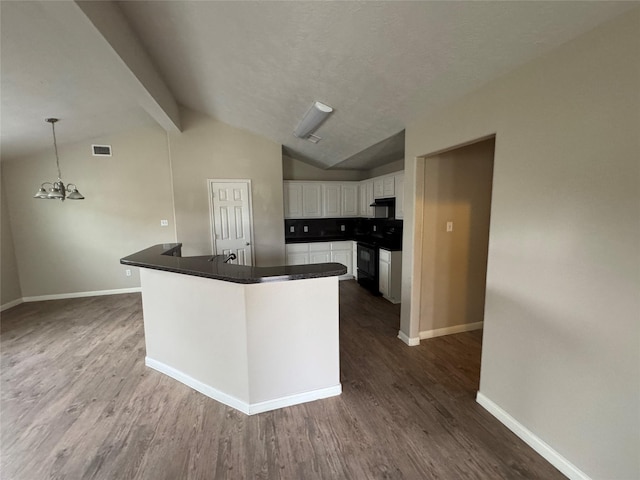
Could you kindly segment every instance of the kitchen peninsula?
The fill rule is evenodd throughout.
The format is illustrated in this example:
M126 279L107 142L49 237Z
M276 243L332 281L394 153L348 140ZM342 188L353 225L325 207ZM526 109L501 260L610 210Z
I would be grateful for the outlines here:
M336 263L274 267L258 267L229 264L224 256L181 257L181 243L156 245L121 259L121 264L140 267L146 349L145 364L218 401L248 414L258 413L340 394L338 313L338 276L346 273L346 266Z

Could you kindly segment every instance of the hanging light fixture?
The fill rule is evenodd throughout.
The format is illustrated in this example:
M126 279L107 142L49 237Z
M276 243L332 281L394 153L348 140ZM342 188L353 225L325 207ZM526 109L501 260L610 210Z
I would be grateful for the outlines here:
M55 131L55 123L59 120L56 118L48 118L44 121L51 123L52 128L54 148L55 152L58 175L57 181L53 182L46 182L42 183L38 191L34 196L34 198L45 199L59 199L63 201L66 199L77 200L81 200L85 198L78 190L75 184L68 184L65 186L61 178L57 145ZM46 184L50 186L49 191L45 189Z

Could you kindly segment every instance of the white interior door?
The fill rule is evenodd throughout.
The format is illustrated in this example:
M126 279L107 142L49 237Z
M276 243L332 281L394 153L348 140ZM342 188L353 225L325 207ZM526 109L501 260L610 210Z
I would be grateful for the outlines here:
M241 265L253 265L252 232L252 215L250 189L250 182L246 180L235 180L231 181L209 180L213 230L213 251L218 255L229 255L233 252L238 258L229 262Z

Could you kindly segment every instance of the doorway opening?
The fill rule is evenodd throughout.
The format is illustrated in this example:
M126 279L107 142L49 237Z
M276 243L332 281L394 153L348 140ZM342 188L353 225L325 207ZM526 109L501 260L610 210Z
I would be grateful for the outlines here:
M424 190L422 210L423 233L421 254L420 317L419 339L426 339L446 335L483 329L489 235L495 144L495 136L477 142L442 152L424 158Z
M212 252L216 255L226 255L235 254L236 258L229 263L242 265L254 265L252 200L251 199L251 181L235 179L208 179L211 226Z

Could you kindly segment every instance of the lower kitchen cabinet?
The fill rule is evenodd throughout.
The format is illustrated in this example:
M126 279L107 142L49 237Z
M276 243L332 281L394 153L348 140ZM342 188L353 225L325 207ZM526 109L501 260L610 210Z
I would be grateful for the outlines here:
M383 297L393 303L401 303L401 277L402 255L402 251L391 251L384 249L379 249L379 290Z
M351 278L354 276L353 263L353 241L339 241L335 242L322 242L304 243L286 244L286 265L292 265L337 262L347 266L347 273L340 278Z

